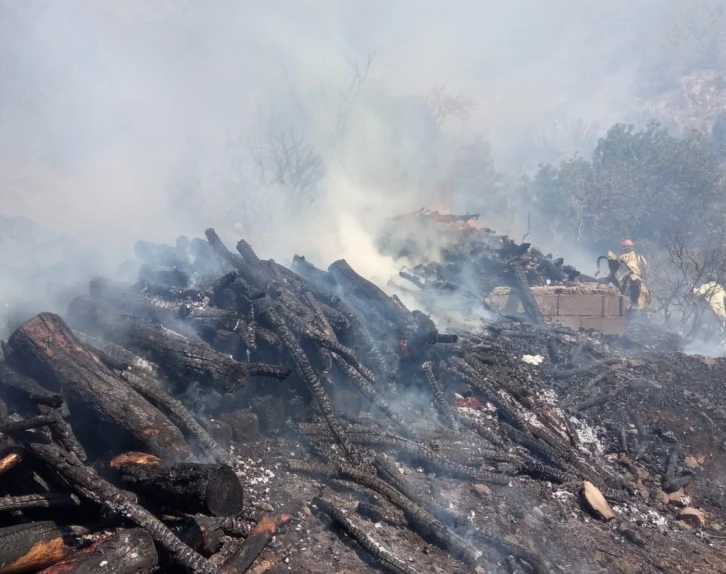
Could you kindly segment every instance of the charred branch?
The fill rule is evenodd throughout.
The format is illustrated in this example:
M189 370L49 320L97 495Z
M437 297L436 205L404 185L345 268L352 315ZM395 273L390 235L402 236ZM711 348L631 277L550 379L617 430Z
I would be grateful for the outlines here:
M374 558L393 571L402 574L418 574L418 571L413 568L403 560L393 554L351 521L342 509L335 506L330 502L322 498L317 498L313 500L313 505L329 516L332 521L344 532L354 540Z
M32 508L46 508L76 506L81 503L76 496L63 493L48 493L46 494L39 494L20 496L10 496L0 497L0 512L8 512Z
M371 446L383 446L408 455L424 463L430 467L456 477L481 481L504 486L510 483L510 477L454 462L436 452L417 443L393 436L389 436L368 432L351 432L347 435L356 444ZM332 437L327 437L323 435L318 435L317 440L332 440Z
M0 421L0 432L5 434L47 426L56 424L57 420L57 416L53 415L41 415L33 417L17 420L12 420Z
M432 540L443 549L451 552L468 564L476 564L482 554L435 518L408 498L375 476L345 465L332 466L310 464L298 461L291 461L288 466L292 472L305 472L333 478L340 478L352 481L378 493L405 513L413 529L424 538Z
M117 314L88 298L77 298L71 304L69 310L75 321L93 327L104 336L112 339L117 343L145 353L171 377L182 380L191 378L207 382L223 392L229 392L245 387L252 376L266 376L284 380L289 374L290 370L274 365L240 363L229 357L215 351L205 343L195 343L156 324L130 316Z
M0 384L17 390L23 393L36 403L42 405L46 405L55 408L60 407L63 402L63 398L61 394L50 392L39 384L33 379L25 376L18 372L3 361L0 361Z
M436 377L432 365L430 361L426 361L420 366L431 389L435 405L446 421L448 426L455 431L459 428L456 418L444 394L444 388L440 381Z
M307 384L329 426L336 439L343 449L347 457L355 463L359 462L358 458L343 429L335 417L328 395L303 350L289 329L273 309L269 307L264 314L268 323L274 327L281 340L284 347L295 363L301 375Z

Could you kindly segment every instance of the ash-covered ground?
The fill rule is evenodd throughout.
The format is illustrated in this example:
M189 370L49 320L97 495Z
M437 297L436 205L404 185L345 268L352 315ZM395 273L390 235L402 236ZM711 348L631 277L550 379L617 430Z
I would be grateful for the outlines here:
M192 571L267 572L572 573L726 572L725 452L726 360L683 354L679 338L650 324L634 321L622 337L546 324L535 317L501 316L492 310L438 327L430 317L385 294L341 260L323 271L296 257L291 269L260 259L243 240L233 254L210 229L205 240L180 238L175 245L137 244L138 281L124 284L97 277L60 317L45 312L19 325L3 346L0 423L24 427L0 436L0 447L25 448L33 472L58 471L66 479L54 487L79 495L82 513L42 509L31 515L4 513L1 528L39 517L67 525L102 515L122 532L135 525L151 532L161 572ZM112 461L130 449L164 459L164 464L216 462L232 466L244 489L243 528L235 527L224 543L181 554L164 528L191 517L183 505L158 507L147 496L137 499L160 522L151 529L136 506L117 507L113 487L130 488L111 473ZM254 537L254 525L265 524L291 501L301 505L246 571L232 564ZM162 428L144 429L98 389L119 391L158 420L176 448L156 439ZM528 286L520 270L532 267L524 248L499 263L525 294ZM50 399L68 409L35 405L54 421L31 423L33 402ZM24 483L8 481L0 495L24 495ZM42 458L47 451L74 461L75 474L52 458ZM115 485L98 487L97 472ZM37 449L49 440L52 450Z
M610 504L616 518L605 523L589 512L577 489L531 478L513 478L509 486L488 485L427 472L413 460L397 466L402 473L425 496L450 511L465 526L495 533L504 539L539 553L555 572L587 573L726 572L726 492L723 485L726 478L726 360L675 353L618 352L618 340L590 332L579 363L584 366L611 356L625 355L631 359L556 381L551 374L558 367L552 363L543 334L535 338L516 338L494 333L480 335L495 348L491 352L505 360L492 369L490 377L518 381L533 400L561 415L571 406L625 387L623 392L602 404L569 416L580 442L579 447L602 461L613 473L623 473L637 490L626 502ZM407 528L405 515L381 497L349 483L325 481L287 471L288 460L306 458L309 448L282 430L275 436L258 436L236 449L245 453L235 458L248 484L251 505L263 511L292 499L310 500L321 493L340 505L367 531L420 572L471 572L475 569L452 558L450 554L414 534ZM376 572L385 570L345 536L337 534L308 505L296 525L277 538L276 548L268 548L256 572ZM663 488L669 457L676 445L680 448L674 474L694 476L684 488L668 493ZM459 399L460 409L485 420L496 420L496 410L490 405ZM484 548L487 558L477 571L508 572L504 554ZM573 350L579 342L573 335L558 335L563 350ZM374 505L380 516L360 516L357 505ZM528 364L521 357L538 355L544 359L539 365ZM533 333L525 326L512 326L515 333ZM609 373L596 383L592 382L603 370ZM620 442L624 432L627 448Z

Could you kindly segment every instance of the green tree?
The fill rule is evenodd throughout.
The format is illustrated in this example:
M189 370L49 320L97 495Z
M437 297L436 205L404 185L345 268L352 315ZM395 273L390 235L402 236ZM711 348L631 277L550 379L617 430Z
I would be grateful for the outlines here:
M586 243L599 249L611 247L626 236L636 241L665 245L669 236L677 233L687 237L705 231L724 230L724 201L726 197L726 179L710 141L696 133L683 138L672 136L658 123L652 123L639 131L632 126L617 124L600 140L589 161L578 157L556 165L541 166L532 183L533 193L539 214L551 227L559 222L559 232L565 231L572 241Z
M594 194L594 178L592 164L578 155L573 158L562 162L559 167L548 165L542 165L531 183L531 195L538 226L551 234L558 247L562 242L574 244L579 243L583 240L583 233L591 228L591 218L588 212L588 201Z

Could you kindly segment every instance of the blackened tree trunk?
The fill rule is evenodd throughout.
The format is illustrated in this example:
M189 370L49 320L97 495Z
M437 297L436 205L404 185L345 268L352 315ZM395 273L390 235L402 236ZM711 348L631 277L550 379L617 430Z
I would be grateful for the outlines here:
M348 296L358 301L364 306L376 311L386 319L391 322L399 329L405 329L407 325L411 323L412 319L409 312L398 307L389 296L384 293L381 289L355 272L345 260L341 259L330 265L328 271L335 279L337 283L347 290Z
M119 456L111 461L111 467L118 471L123 486L148 498L149 502L166 504L180 510L192 513L199 512L216 516L238 516L243 508L243 488L233 469L226 465L217 464L185 463L166 464L158 458L142 453L131 452Z
M78 401L88 408L101 419L125 430L135 439L162 458L185 459L192 456L182 434L165 416L122 380L113 374L94 354L82 345L59 316L51 313L43 313L22 324L11 336L9 342L15 352L23 363L31 366L72 400Z

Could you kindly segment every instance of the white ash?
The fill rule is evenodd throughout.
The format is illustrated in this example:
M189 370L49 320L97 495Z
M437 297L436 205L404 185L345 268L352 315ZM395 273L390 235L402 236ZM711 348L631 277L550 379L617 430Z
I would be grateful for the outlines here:
M656 511L650 510L647 514L648 521L652 524L656 526L660 531L666 530L668 523L667 519Z
M134 361L133 366L146 372L154 374L155 370L154 365L149 361L140 357L139 357Z
M188 341L187 337L169 328L162 325L160 326L162 331L162 332L171 337L180 340L184 341Z
M491 420L495 417L492 416L496 413L496 408L490 403L482 403L482 408L478 409L467 406L461 406L457 407L461 414L471 419L478 420L482 419Z
M537 399L554 407L558 407L558 397L556 393L553 389L540 389L537 394Z
M567 419L574 428L577 435L580 450L585 453L590 454L594 452L601 455L605 450L604 446L601 442L598 437L597 427L590 426L584 421L576 417L570 415L560 408L558 394L552 389L542 389L537 394L537 399L551 406L558 417L563 420Z

